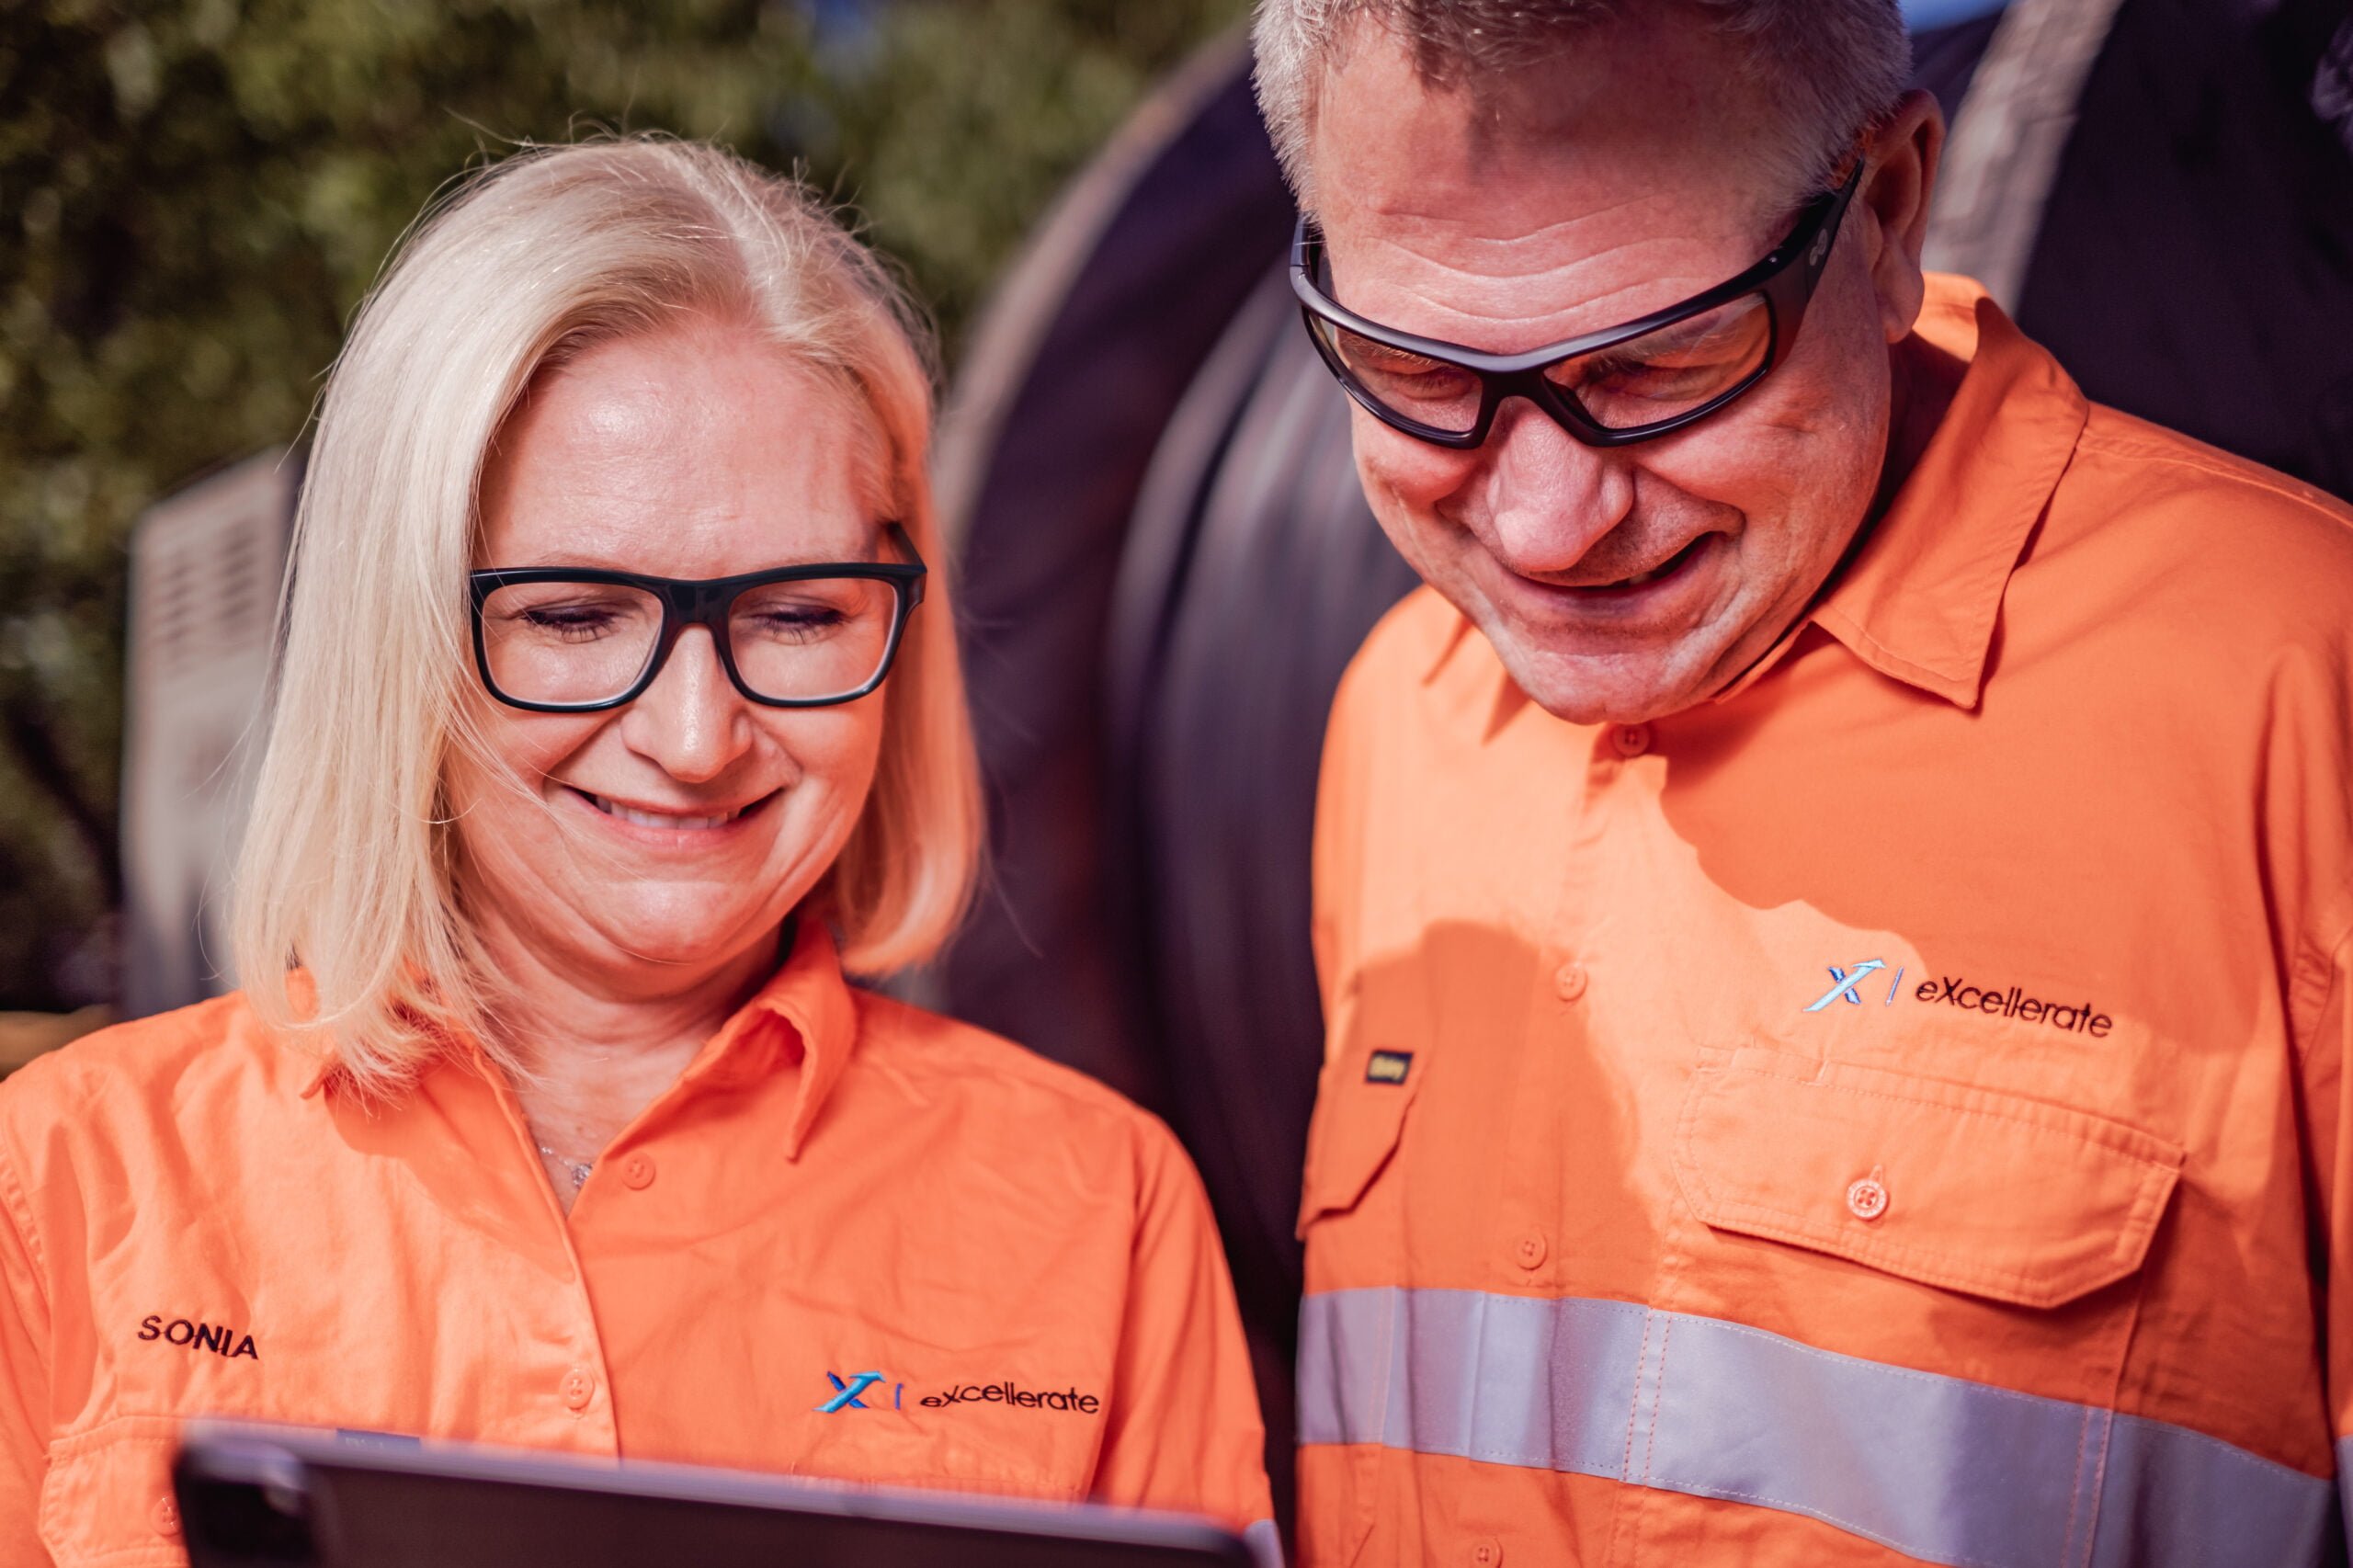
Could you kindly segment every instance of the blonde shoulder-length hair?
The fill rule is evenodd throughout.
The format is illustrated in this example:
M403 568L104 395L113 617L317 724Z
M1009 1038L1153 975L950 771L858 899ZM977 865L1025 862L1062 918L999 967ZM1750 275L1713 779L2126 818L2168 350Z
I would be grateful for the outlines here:
M462 708L472 680L467 595L484 454L535 376L597 344L706 315L744 325L858 403L884 459L888 504L932 569L924 607L912 619L891 679L879 767L859 823L820 889L849 969L870 975L921 961L943 942L965 910L983 835L977 773L927 477L933 362L927 328L889 271L800 186L704 144L629 137L520 153L464 180L415 228L358 313L324 394L290 562L272 725L235 879L233 952L250 1003L267 1022L310 1036L363 1091L396 1090L455 1030L502 1059L496 991L464 910L444 781L453 748L472 744Z

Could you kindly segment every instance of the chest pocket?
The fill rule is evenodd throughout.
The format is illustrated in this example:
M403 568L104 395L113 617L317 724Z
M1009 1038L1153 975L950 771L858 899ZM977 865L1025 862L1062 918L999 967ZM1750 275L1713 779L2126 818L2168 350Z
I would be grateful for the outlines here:
M182 1568L187 1561L170 1488L169 1465L176 1442L178 1421L167 1416L120 1417L52 1445L41 1490L37 1533L59 1568Z
M1318 1221L1357 1210L1374 1182L1391 1162L1401 1140L1406 1114L1428 1068L1410 1056L1360 1038L1327 1062L1322 1073L1311 1125L1297 1230L1302 1240Z
M1711 1053L1695 1074L1680 1119L1674 1159L1679 1186L1695 1216L1713 1232L1777 1241L1848 1260L1897 1278L2018 1307L2056 1309L2138 1271L2180 1173L2182 1148L2100 1117L2002 1093L1761 1049Z

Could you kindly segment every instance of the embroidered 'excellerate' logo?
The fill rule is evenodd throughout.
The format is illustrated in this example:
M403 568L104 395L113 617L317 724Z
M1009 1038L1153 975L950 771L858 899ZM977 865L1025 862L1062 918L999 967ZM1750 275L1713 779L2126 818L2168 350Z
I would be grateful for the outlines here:
M926 1408L939 1408L972 1403L997 1403L1015 1407L1095 1414L1101 1408L1098 1397L1072 1388L1061 1391L1023 1389L1011 1381L981 1384L953 1385L938 1394L924 1396L919 1403Z
M2112 1030L2114 1020L2089 1002L2063 1003L2029 995L2019 985L1973 984L1964 976L1941 975L1919 983L1910 994L1917 1002L1950 1006L1968 1012L2044 1026L2061 1031L2104 1039ZM1802 1010L1808 1014L1818 1014L1840 1003L1861 1006L1867 995L1884 1006L1893 1006L1903 993L1905 968L1895 969L1881 996L1878 976L1887 969L1883 960L1872 959L1847 965L1825 965L1834 983Z

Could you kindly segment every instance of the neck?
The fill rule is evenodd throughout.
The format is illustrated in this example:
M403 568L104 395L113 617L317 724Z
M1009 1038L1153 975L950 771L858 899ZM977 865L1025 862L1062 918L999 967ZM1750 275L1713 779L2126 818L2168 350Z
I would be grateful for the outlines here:
M1888 442L1880 482L1868 518L1873 524L1882 516L1913 472L1949 411L1967 369L1967 363L1932 346L1915 332L1891 348L1891 399Z
M500 981L499 1032L526 1072L512 1086L559 1198L568 1212L575 1189L572 1170L597 1159L608 1143L676 1080L702 1047L773 972L780 958L774 939L756 942L719 966L685 971L601 971L547 953L510 926L493 919L481 933L485 956Z
M1968 365L1927 343L1915 332L1890 349L1891 384L1887 443L1875 495L1824 580L1763 646L1747 654L1711 690L1722 691L1738 680L1786 636L1789 631L1840 580L1915 468L1951 405Z

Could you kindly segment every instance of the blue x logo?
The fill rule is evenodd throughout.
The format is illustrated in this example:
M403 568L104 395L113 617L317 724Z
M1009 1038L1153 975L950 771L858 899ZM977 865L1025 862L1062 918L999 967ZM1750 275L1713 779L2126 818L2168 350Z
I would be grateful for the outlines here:
M1851 1005L1862 1005L1858 987L1864 978L1884 969L1884 960L1872 959L1845 969L1835 965L1825 966L1836 983L1819 998L1802 1010L1806 1013L1818 1013L1841 998ZM1899 969L1892 982L1886 1001L1892 1006L1904 971Z
M840 1376L830 1371L825 1374L835 1392L833 1398L814 1408L818 1414L832 1414L846 1408L870 1409L859 1396L868 1388L882 1381L884 1374L879 1371L866 1371L854 1374L847 1384Z
M860 1396L869 1389L881 1383L885 1375L878 1370L854 1373L847 1383L841 1376L829 1370L825 1374L835 1392L830 1400L814 1408L817 1413L833 1414L847 1408L871 1409ZM904 1388L904 1381L893 1385L892 1405L893 1409L901 1409Z

